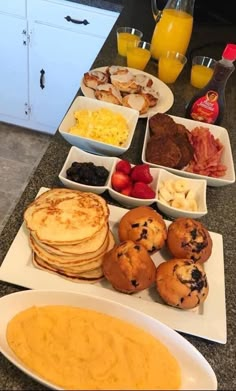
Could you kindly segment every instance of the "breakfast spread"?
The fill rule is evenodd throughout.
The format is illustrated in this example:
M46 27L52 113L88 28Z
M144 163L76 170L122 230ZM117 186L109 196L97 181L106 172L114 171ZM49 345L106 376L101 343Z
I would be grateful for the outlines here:
M65 189L54 188L45 192L34 200L26 209L24 215L25 224L30 234L29 243L32 250L32 261L35 266L41 269L46 270L73 281L88 281L93 282L97 281L103 277L103 272L101 267L105 253L114 247L115 241L109 226L108 220L109 216L109 210L104 199L96 194Z
M35 373L61 389L72 390L133 390L137 389L148 390L180 389L181 379L181 372L180 364L164 343L143 329L125 321L106 314L89 309L64 305L55 305L39 306L35 305L20 312L11 319L7 326L7 341L17 358ZM167 367L172 376L166 376Z
M127 67L113 65L108 67L103 71L92 70L85 73L83 78L83 82L86 87L91 88L94 92L94 97L100 100L132 108L138 110L141 115L147 113L149 109L155 106L159 99L159 93L153 86L152 78L142 73L135 74Z
M96 110L90 110L82 109L75 112L74 115L76 122L68 131L70 133L101 142L118 146L123 146L127 140L129 133L129 127L127 122L125 118L119 113L105 108L101 108Z

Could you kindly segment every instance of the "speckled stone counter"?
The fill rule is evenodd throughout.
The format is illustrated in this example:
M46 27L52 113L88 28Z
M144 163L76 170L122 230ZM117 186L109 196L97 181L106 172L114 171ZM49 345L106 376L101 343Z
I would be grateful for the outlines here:
M235 184L222 187L207 187L207 196L208 214L200 220L212 231L217 232L223 235L227 319L227 344L220 344L190 335L184 335L204 356L209 362L216 374L218 382L218 389L225 390L236 390L235 360L236 354L236 327L235 304L236 269L235 256L235 218L236 214L235 197ZM56 132L44 156L29 182L19 202L6 225L0 237L0 263L3 260L22 222L22 217L24 209L35 196L41 186L50 187L61 186L57 177L71 146ZM198 53L211 56L219 59L226 43L232 42L236 35L236 26L213 24L195 24L190 47L188 53L188 63L176 83L171 88L174 94L174 104L168 113L179 116L184 116L184 110L186 103L196 91L189 83L190 69L190 58L192 54ZM123 11L95 62L93 67L115 64L125 65L124 59L117 55L115 29L116 25L132 25L144 32L144 39L150 39L154 26L149 1L145 0L127 0L128 4ZM0 354L0 388L7 390L41 390L45 388L22 373ZM227 107L222 126L228 129L234 160L236 162L236 112L235 108L236 96L236 72L234 72L228 82L226 89L226 99ZM127 158L133 163L141 163L142 142L146 123L146 119L139 119L134 138L131 147L123 157ZM4 282L0 282L0 296L24 289ZM148 66L147 71L156 75L156 64L152 60ZM104 194L109 203L113 202L108 195ZM212 262L218 263L217 257ZM135 15L132 7L136 7Z

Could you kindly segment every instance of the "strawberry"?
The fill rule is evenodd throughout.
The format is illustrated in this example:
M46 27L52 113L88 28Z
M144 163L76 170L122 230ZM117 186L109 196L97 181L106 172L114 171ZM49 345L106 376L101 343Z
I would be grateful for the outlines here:
M155 193L146 183L140 182L135 182L133 186L133 188L131 194L132 197L143 199L155 198Z
M131 194L133 187L132 183L129 183L131 184L126 187L127 188L122 189L120 193L126 196L131 196Z
M142 182L148 184L152 182L153 178L150 172L150 169L148 164L139 164L141 165L137 165L132 168L131 175L130 175L132 180L136 182Z
M121 160L117 163L116 167L116 171L119 171L124 173L125 174L129 175L131 171L131 163L130 165L129 161L125 160Z
M131 183L130 177L122 172L118 171L117 171L112 174L111 181L113 189L117 191L120 191L128 187Z

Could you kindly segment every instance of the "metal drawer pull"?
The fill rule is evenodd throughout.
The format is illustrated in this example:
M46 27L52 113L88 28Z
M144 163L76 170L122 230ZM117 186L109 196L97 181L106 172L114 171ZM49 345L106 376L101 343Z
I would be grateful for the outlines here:
M71 22L77 24L82 24L86 25L90 23L86 20L86 19L82 21L80 20L74 19L69 16L66 16L65 19L69 22Z
M45 88L45 75L44 77L45 73L44 69L41 69L40 74L40 88L43 89Z

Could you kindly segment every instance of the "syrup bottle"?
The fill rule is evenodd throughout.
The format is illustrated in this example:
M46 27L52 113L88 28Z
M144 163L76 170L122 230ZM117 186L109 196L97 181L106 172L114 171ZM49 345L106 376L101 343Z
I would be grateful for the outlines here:
M211 124L219 125L223 119L225 106L225 88L227 80L235 69L233 62L235 61L236 57L236 44L227 44L222 55L222 59L216 63L212 77L208 84L204 87L195 95L193 97L187 105L186 108L186 118L204 122Z

